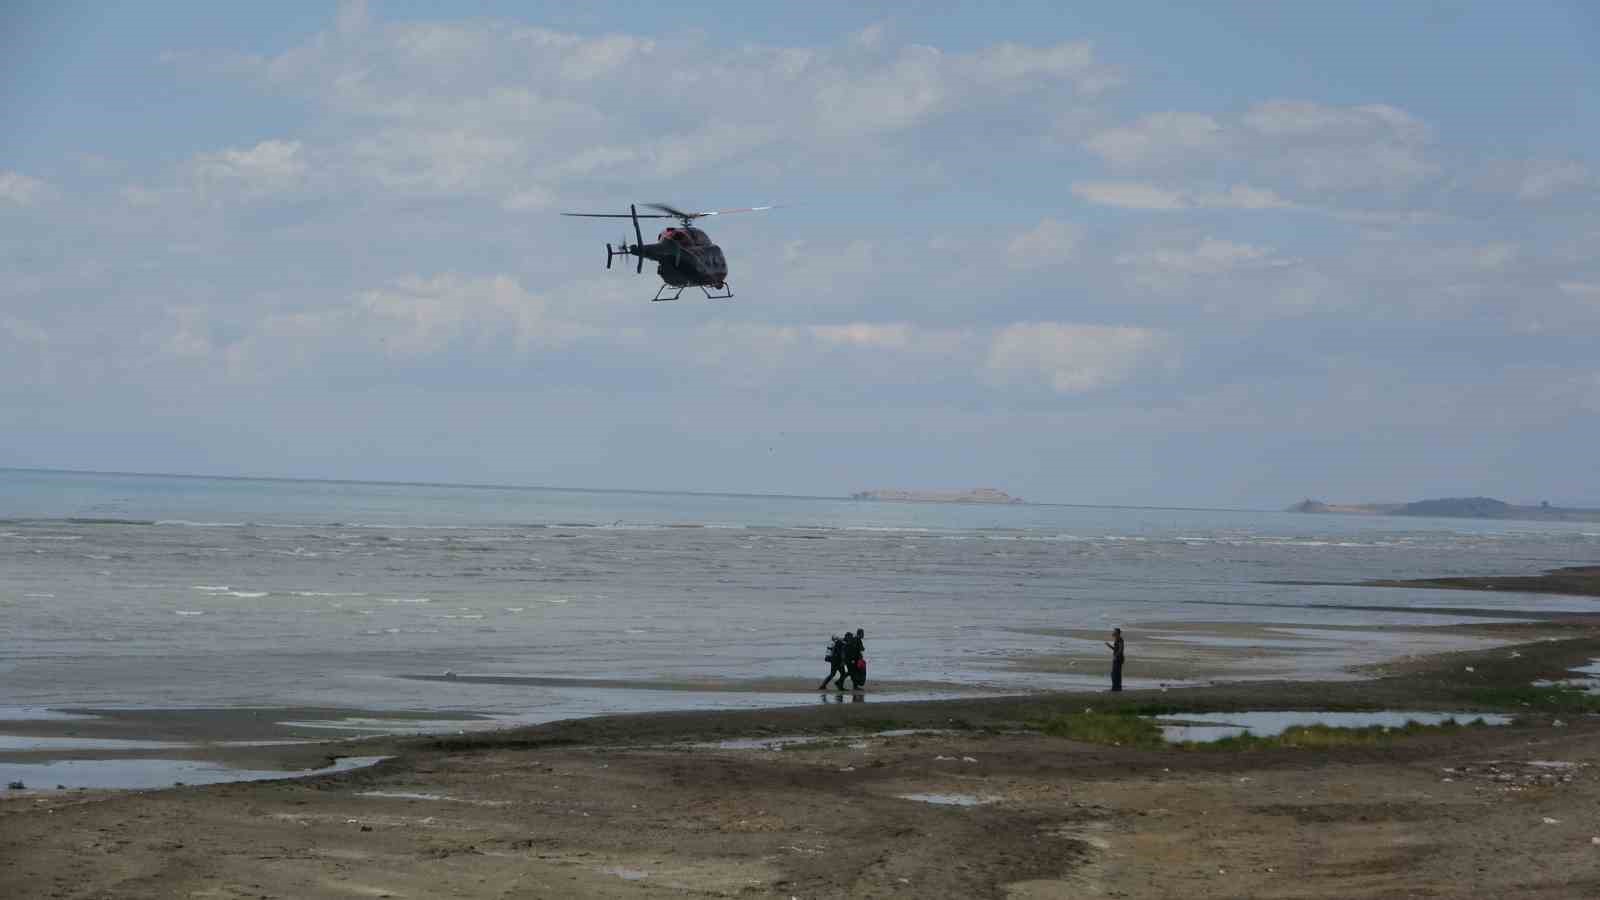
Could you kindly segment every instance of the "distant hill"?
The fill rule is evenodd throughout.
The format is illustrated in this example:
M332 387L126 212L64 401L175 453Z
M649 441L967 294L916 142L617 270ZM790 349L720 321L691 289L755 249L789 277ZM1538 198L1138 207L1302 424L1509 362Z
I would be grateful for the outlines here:
M889 489L877 489L852 493L851 498L857 500L899 501L908 502L979 503L990 504L1015 504L1025 502L1020 498L1013 497L1002 491L991 488L978 488L964 491L924 491Z
M1600 509L1557 507L1545 503L1535 506L1511 504L1501 500L1485 497L1431 499L1405 503L1331 504L1309 498L1289 507L1288 511L1294 512L1328 514L1376 515L1524 520L1600 522Z

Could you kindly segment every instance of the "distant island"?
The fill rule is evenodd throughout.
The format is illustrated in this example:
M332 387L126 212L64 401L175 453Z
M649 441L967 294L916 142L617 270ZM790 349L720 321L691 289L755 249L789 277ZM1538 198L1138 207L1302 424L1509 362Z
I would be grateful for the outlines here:
M949 503L1017 504L1025 502L1020 498L1013 497L1002 491L991 488L979 488L970 490L949 492L882 489L862 491L851 494L851 499L859 500Z
M1287 511L1320 514L1377 515L1524 520L1600 522L1600 509L1551 506L1547 501L1538 505L1516 505L1488 497L1430 499L1407 503L1332 504L1308 498L1289 507Z

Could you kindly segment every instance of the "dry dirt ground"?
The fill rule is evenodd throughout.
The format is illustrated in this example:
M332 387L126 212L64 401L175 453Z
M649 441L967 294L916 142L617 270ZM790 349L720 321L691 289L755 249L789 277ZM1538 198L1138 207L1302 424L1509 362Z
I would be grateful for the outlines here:
M317 778L136 792L6 792L0 799L0 898L865 897L1567 898L1600 896L1600 720L1575 705L1555 710L1519 690L1600 656L1600 628L1592 620L1538 625L1560 639L1413 661L1359 682L1234 684L1165 692L1088 693L908 704L866 702L771 710L647 715L578 720L492 734L341 745L340 753L396 753L373 768ZM1195 710L1292 709L1508 709L1524 717L1515 725L1403 738L1382 746L1244 751L1128 748L1070 741L1025 730L1052 713L1157 705Z

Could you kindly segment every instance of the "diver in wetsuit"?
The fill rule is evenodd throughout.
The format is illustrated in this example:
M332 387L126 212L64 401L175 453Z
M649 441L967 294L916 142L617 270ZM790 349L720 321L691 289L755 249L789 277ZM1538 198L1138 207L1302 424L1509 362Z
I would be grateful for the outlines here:
M829 673L817 690L826 690L837 676L840 691L843 690L843 679L848 673L845 667L846 641L838 636L833 634L825 659L831 666Z

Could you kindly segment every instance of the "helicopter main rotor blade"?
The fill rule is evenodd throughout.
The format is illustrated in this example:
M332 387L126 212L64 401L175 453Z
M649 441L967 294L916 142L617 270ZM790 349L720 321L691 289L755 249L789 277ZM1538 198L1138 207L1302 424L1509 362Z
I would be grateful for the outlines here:
M767 205L765 206L760 206L740 208L732 208L708 211L695 214L697 216L714 216L724 214L771 210L771 209L782 208L778 205Z
M668 214L667 217L677 218L686 223L691 220L700 216L700 213L692 213L684 212L666 204L652 203L645 203L644 206Z
M630 214L608 214L586 213L570 213L564 212L559 215L570 217L628 218L633 218L634 216ZM636 218L677 218L677 216L650 214L640 214Z

